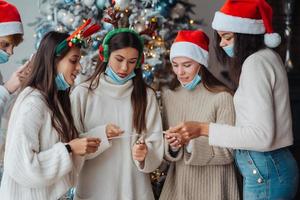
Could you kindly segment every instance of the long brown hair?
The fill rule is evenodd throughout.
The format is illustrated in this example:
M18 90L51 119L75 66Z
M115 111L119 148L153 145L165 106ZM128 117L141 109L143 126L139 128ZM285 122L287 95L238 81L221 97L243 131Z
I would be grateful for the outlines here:
M147 95L147 86L144 81L142 77L142 71L140 67L134 69L136 75L133 79L133 90L131 96L131 102L133 109L133 126L135 130L139 133L146 131L146 119ZM117 34L110 39L109 44L109 56L113 51L129 47L131 47L141 52L143 51L142 45L140 41L137 36L129 32L123 32ZM100 74L104 73L108 64L98 61L98 63L95 71L92 75L87 81L91 81L90 82L89 90L91 91L97 88L99 85Z
M201 76L201 81L206 89L211 92L216 93L225 91L231 93L232 95L232 90L216 78L205 66L201 65L200 69L198 74ZM170 90L174 90L180 86L180 83L175 75L175 77L171 82L169 86ZM172 71L174 74L176 74L173 71Z
M69 36L69 34L51 31L45 35L40 44L36 54L35 53L34 60L32 66L32 74L28 78L22 87L27 87L29 86L36 89L40 91L43 96L46 103L48 107L51 111L51 118L52 124L55 129L58 133L63 142L68 142L73 139L78 137L78 132L75 127L74 122L71 111L71 105L69 95L69 90L65 91L58 91L55 84L55 78L57 74L56 67L58 62L68 53L70 49L66 49L59 57L55 55L55 50L57 45Z
M234 33L234 57L232 58L226 55L226 54L220 45L221 38L216 30L215 32L214 30L214 47L216 54L217 60L223 65L228 65L229 67L229 76L234 85L235 88L237 88L239 84L239 80L241 72L242 66L247 57L248 57L252 54L262 49L266 48L266 45L264 43L264 35L262 34L254 35L256 34L248 34Z

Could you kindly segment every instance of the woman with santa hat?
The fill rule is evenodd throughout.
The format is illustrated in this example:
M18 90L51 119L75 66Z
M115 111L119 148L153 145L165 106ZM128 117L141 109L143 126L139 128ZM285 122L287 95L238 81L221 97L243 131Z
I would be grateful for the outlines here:
M211 74L208 69L208 52L209 40L206 34L200 30L180 30L170 50L170 60L172 64L172 69L176 77L170 89L163 89L162 96L164 126L167 130L170 126L174 126L183 121L187 121L191 120L221 123L233 125L235 117L231 91ZM240 199L237 181L237 176L234 164L234 157L232 149L215 147L209 145L207 137L201 136L186 140L177 133L167 131L165 137L165 158L171 162L160 198L162 200L199 200L203 199L216 200L236 200Z
M23 28L19 12L15 6L3 0L0 0L0 67L9 60L10 57L13 53L14 47L18 45L22 42L23 38ZM1 128L6 126L5 120L8 118L9 114L10 107L14 99L12 94L20 88L21 82L26 76L29 71L28 62L26 62L23 66L19 67L8 79L4 84L0 72L0 122ZM0 129L0 170L1 172L1 167L3 155L4 151L5 135L2 131L4 129Z
M237 87L234 94L234 103L236 115L236 121L235 126L226 125L219 123L213 123L202 120L186 122L170 128L169 132L181 133L182 137L186 139L194 138L207 135L210 145L235 149L236 163L244 178L243 187L243 195L245 200L262 199L293 199L296 193L298 185L298 166L288 147L293 144L293 135L288 83L287 74L281 59L277 53L271 49L277 47L280 43L280 36L272 30L272 7L264 0L227 0L221 10L216 13L212 25L216 33L216 53L218 61L223 64L230 63L230 75Z
M3 0L0 0L0 64L5 64L13 53L14 47L19 45L23 40L23 28L19 12L15 6ZM20 80L25 77L22 72L29 62L27 62L14 72L10 78L6 81L4 85L0 85L0 116L3 114L6 103L10 100L11 94L15 92L20 86Z

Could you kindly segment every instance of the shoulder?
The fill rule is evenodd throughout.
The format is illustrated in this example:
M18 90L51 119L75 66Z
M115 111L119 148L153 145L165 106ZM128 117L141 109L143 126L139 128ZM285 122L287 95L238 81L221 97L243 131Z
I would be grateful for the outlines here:
M228 92L218 92L220 93L215 93L215 94L213 98L213 99L215 106L224 105L229 105L233 104L233 98L232 94L231 94Z
M72 89L71 93L72 97L73 95L84 94L88 93L90 84L89 82L84 82L82 83L78 85L77 85Z
M32 87L26 87L25 89L21 91L17 98L16 102L14 106L14 109L16 109L19 111L16 113L21 113L25 114L26 113L30 113L33 117L33 115L41 117L43 117L40 115L46 112L49 112L49 108L48 107L45 99L43 95L39 90L31 88Z
M276 76L284 76L284 74L279 74L284 70L284 66L281 59L277 53L270 49L266 48L266 49L261 50L251 55L247 58L243 64L240 77L240 84L243 84L243 82L250 83L253 85L258 84L263 82L265 83L269 83L272 85L274 85L276 78Z
M45 106L45 99L42 93L38 90L30 87L25 87L20 93L17 100L18 102L18 100L25 103L31 103L35 105L38 107Z
M259 71L270 70L274 67L271 66L279 65L283 65L281 59L278 54L274 51L268 48L265 48L254 53L248 57L247 58L243 64L242 71L247 70L252 70Z
M182 87L178 87L174 89L173 90L166 86L162 88L161 91L162 91L161 93L162 99L173 98L175 96L180 96L183 91L184 93L184 89Z
M147 98L148 102L151 102L156 101L157 97L156 96L156 91L155 93L154 89L148 87L147 90Z

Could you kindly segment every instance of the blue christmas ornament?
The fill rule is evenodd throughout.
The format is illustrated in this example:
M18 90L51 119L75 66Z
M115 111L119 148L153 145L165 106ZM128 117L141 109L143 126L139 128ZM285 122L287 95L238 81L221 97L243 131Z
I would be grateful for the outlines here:
M103 26L102 27L108 32L114 28L112 24L105 22L103 22Z
M146 84L151 85L154 79L154 75L152 71L143 70L142 75L143 78Z
M167 2L163 1L159 1L159 2L157 5L156 3L155 10L158 11L162 16L167 17L168 15L170 10L170 6Z
M71 4L74 3L74 0L65 0L63 1L67 4Z
M105 7L106 1L107 0L96 0L96 5L99 10L101 10Z
M101 43L101 41L96 39L92 41L92 48L93 50L97 50L99 47Z
M48 23L44 23L46 24L43 24L39 27L37 28L36 33L36 39L35 48L38 49L40 43L44 35L49 32L55 30L55 29L53 25Z
M173 7L177 2L177 0L167 0L167 2L169 5L169 6Z

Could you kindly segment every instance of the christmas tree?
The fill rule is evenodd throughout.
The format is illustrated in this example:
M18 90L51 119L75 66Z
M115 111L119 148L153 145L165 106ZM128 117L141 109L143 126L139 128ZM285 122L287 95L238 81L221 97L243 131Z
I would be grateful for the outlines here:
M174 78L170 72L170 64L168 56L171 43L179 30L186 29L193 29L197 28L201 21L193 19L190 16L193 12L194 5L187 1L167 0L112 0L114 1L105 0L40 0L39 5L41 17L37 19L36 28L36 47L38 47L40 41L44 34L52 30L71 33L87 19L91 18L102 26L101 31L93 35L89 42L90 48L85 49L83 54L81 75L88 77L94 70L98 55L98 48L107 32L114 28L128 27L134 29L140 33L144 39L145 43L145 47L144 51L145 57L145 62L143 66L143 77L147 84L152 85L156 90L163 85L168 83Z

